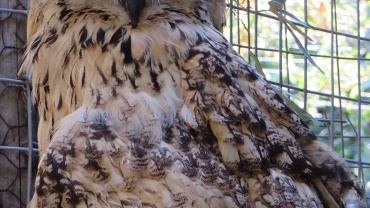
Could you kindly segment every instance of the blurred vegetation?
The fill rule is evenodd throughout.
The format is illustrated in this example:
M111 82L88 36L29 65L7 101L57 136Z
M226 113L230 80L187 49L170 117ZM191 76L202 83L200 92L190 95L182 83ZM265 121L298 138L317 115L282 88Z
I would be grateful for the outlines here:
M313 29L297 26L315 41L304 40L306 38L296 32L296 36L323 72L323 74L306 59L293 37L283 23L270 17L277 17L269 11L269 0L235 0L228 3L245 9L233 9L233 15L227 15L229 24L224 30L225 36L234 44L234 48L247 60L256 65L252 55L258 57L259 63L267 79L275 83L291 95L290 97L295 103L325 125L320 125L314 122L308 123L312 130L321 140L333 146L336 151L346 159L356 161L361 157L362 161L370 164L370 46L370 2L363 0L359 1L359 8L355 0L328 1L320 0L307 0L307 8L303 7L305 1L286 0L285 10L312 26ZM366 188L368 193L370 188L370 168L365 166L363 173ZM357 164L351 164L355 173L358 174ZM283 86L285 85L297 87L292 89ZM258 17L254 14L259 10ZM296 22L287 16L290 21ZM247 7L251 10L248 14ZM307 89L307 91L295 89ZM320 92L318 94L310 92Z

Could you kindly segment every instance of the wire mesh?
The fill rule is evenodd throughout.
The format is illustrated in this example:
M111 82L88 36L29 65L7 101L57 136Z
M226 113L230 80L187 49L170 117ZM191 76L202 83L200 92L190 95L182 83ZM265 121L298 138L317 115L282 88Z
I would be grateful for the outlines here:
M23 52L23 46L25 45L26 17L26 6L19 2L9 1L0 1L0 207L25 207L30 198L32 192L33 176L32 162L35 162L32 153L37 150L32 148L32 129L29 125L33 124L28 120L33 116L30 116L31 111L30 88L27 82L16 79L16 74Z
M302 20L311 24L312 28L305 28L297 21L292 22L317 42L312 42L302 36L297 36L303 46L310 54L324 72L324 75L310 63L297 46L297 44L285 25L277 20L276 16L268 12L268 0L236 0L228 2L228 26L224 29L224 34L234 46L236 50L250 62L257 64L250 54L256 55L268 80L276 86L284 90L286 94L300 106L315 117L322 125L317 122L311 122L310 127L320 139L329 144L347 161L352 169L363 180L367 193L361 207L368 207L370 202L370 132L368 128L370 124L370 83L368 75L370 71L370 57L367 53L370 49L370 30L366 27L368 12L370 8L368 1L352 0L330 1L319 0L287 1L284 9L289 11ZM37 150L32 147L32 121L30 101L30 89L27 82L16 80L16 73L25 42L26 14L27 3L22 1L7 0L0 3L0 124L0 207L25 207L32 193L33 174L36 166L36 162L33 157L28 157ZM356 205L347 204L347 207L356 207Z
M309 126L321 140L329 144L347 161L349 165L364 183L366 191L366 199L362 202L361 207L368 207L370 202L370 136L369 125L370 111L369 104L370 98L369 87L370 61L368 53L370 46L370 30L366 26L370 5L368 1L353 0L327 1L320 0L286 1L285 9L301 20L310 24L311 28L303 27L302 23L290 17L291 21L316 42L311 42L306 36L296 35L303 47L311 56L324 73L323 74L309 62L285 24L269 11L269 0L234 0L228 2L229 9L227 15L229 24L224 33L238 52L248 60L255 63L250 54L256 55L268 80L280 89L301 107L315 117L318 122L310 122ZM357 206L348 203L346 207Z

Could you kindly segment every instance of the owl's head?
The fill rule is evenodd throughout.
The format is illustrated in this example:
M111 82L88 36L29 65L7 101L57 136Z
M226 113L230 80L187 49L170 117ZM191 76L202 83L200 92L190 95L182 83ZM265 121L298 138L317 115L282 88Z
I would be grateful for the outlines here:
M132 27L136 27L138 22L139 16L141 12L141 11L145 6L148 3L153 3L152 0L119 0L119 3L128 11L131 22Z
M164 4L179 8L184 7L190 7L195 4L203 3L206 6L209 17L214 26L217 30L222 31L223 26L224 26L226 21L225 14L226 5L225 0L118 0L118 3L122 5L128 12L131 20L131 26L136 27L139 21L139 17L141 12L145 6L157 5Z

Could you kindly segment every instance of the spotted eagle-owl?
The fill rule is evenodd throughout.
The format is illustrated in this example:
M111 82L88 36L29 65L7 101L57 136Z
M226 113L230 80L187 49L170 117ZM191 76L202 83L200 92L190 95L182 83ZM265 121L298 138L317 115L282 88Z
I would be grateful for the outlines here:
M35 184L35 193L29 207L339 207L344 199L357 200L363 196L362 186L355 176L329 147L317 139L294 111L289 107L256 69L235 52L220 32L225 22L224 12L226 6L224 0L31 0L28 21L28 45L20 73L32 79L33 99L39 114L38 139L41 156Z

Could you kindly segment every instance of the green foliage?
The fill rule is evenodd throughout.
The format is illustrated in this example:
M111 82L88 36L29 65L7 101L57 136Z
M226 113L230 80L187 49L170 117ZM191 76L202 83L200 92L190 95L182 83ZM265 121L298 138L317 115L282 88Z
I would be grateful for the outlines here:
M358 36L370 38L370 1L359 1L359 8L357 8L357 1L351 0L332 1L316 0L307 0L307 8L306 13L302 1L276 1L262 0L256 1L250 0L249 6L253 12L257 7L260 14L271 14L271 7L275 15L282 19L283 23L261 15L256 16L254 12L249 13L242 11L235 10L232 25L225 29L225 36L241 47L234 47L247 60L256 65L257 69L264 72L266 79L307 90L307 92L296 90L289 90L287 95L283 90L282 94L292 108L302 116L315 134L323 141L333 146L335 150L345 158L357 160L361 154L363 162L370 162L370 108L368 104L370 100L370 42L365 39L358 41ZM365 183L370 181L370 169L364 169ZM311 64L312 60L318 65L324 74L318 72L317 68ZM247 7L246 1L239 1L240 7ZM358 22L357 18L357 9L361 10ZM294 22L302 26L293 26ZM313 41L305 40L309 36ZM292 101L287 98L297 97ZM323 125L314 120L320 121ZM337 31L339 35L332 31ZM335 13L330 12L334 9ZM319 27L321 31L316 30Z
M304 55L310 62L313 65L320 70L320 72L324 73L316 63L312 57L310 55L302 44L299 39L295 33L296 32L298 33L307 39L311 41L313 41L312 39L297 26L294 24L298 23L303 26L307 28L311 28L311 26L305 22L302 21L296 17L291 13L283 9L283 8L285 1L281 2L278 2L274 0L270 1L269 2L270 7L269 11L270 11L278 17L280 21L284 23L287 29L293 37L296 43L300 50ZM285 17L285 15L290 17L295 20L296 23L294 23L289 20Z

